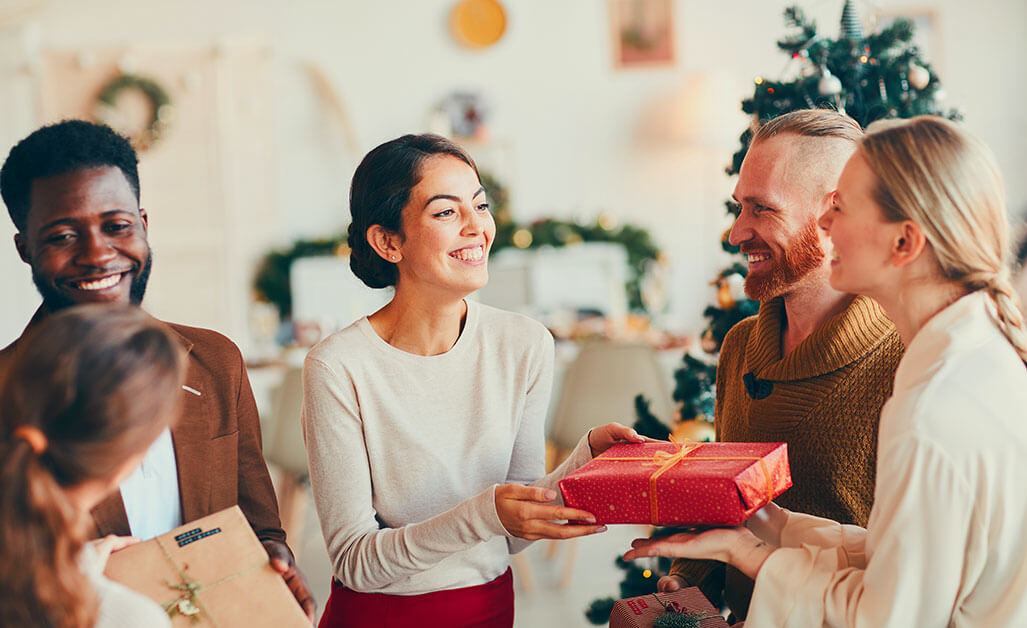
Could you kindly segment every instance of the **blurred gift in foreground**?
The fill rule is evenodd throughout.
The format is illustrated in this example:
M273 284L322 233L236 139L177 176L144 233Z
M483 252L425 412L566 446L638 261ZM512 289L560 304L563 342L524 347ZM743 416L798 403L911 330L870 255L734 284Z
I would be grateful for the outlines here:
M249 628L309 628L310 624L279 573L270 566L268 556L237 505L187 524L160 536L113 553L108 561L105 573L108 577L154 600L166 610L175 627L207 628L242 626Z
M601 524L635 523L681 526L718 525L738 525L792 485L785 443L696 443L681 445L669 441L616 445L559 482L566 505L591 512Z
M696 586L669 593L658 593L620 600L615 603L610 618L610 628L677 628L686 626L697 628L728 628L728 624Z

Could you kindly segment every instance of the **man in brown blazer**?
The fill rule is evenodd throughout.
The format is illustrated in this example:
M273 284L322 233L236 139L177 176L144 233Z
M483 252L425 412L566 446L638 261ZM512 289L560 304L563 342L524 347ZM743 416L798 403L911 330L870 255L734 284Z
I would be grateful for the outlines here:
M13 148L0 171L0 192L18 232L13 239L21 259L32 268L32 278L44 300L28 325L30 329L50 313L77 304L103 302L141 304L153 260L147 238L147 213L139 207L139 185L136 153L126 139L104 126L81 121L67 121L38 129ZM180 420L150 448L138 472L93 510L97 536L109 535L153 537L195 519L238 504L269 555L272 565L280 571L304 610L313 620L314 602L297 568L280 524L276 499L262 452L258 413L240 352L233 342L214 331L171 324L188 352L189 362ZM20 338L0 352L0 382L19 346Z

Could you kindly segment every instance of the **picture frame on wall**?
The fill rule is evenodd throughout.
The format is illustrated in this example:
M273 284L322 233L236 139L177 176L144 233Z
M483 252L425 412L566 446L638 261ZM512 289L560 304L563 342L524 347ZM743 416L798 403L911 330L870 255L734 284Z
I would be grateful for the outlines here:
M612 36L613 64L615 68L622 69L639 67L670 66L675 63L674 28L672 0L609 0Z
M930 63L934 69L940 73L944 73L944 51L941 42L941 17L938 9L930 5L909 5L907 6L897 6L879 7L874 12L874 30L880 30L889 26L898 18L905 18L910 20L914 27L913 42L919 49L923 59Z

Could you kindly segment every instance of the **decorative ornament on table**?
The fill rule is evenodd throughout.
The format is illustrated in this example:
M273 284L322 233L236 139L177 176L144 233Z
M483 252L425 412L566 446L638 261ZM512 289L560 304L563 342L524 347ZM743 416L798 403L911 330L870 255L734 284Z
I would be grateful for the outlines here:
M129 138L137 150L145 151L165 135L173 117L174 109L167 91L155 79L125 72L115 78L102 87L97 96L94 114L96 120L110 126ZM122 66L131 67L127 62L123 61Z

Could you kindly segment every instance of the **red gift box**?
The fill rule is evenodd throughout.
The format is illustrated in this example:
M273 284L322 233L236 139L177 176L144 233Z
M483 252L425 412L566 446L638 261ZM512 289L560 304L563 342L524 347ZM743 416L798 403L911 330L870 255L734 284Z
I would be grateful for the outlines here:
M667 441L615 445L559 482L565 505L588 511L594 515L598 523L643 523L680 526L716 525L738 525L792 485L785 443L709 443L681 445Z
M656 619L669 613L701 613L706 616L699 623L700 628L728 628L728 623L702 594L698 587L688 587L669 593L659 593L620 600L616 602L610 616L609 628L651 628Z

